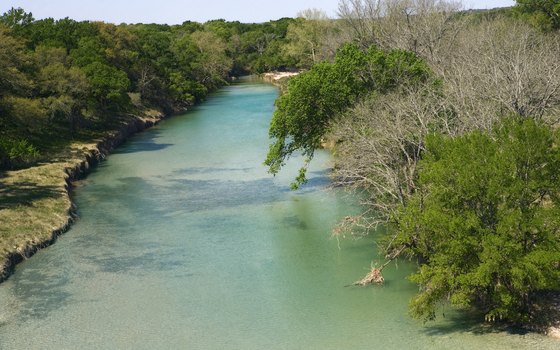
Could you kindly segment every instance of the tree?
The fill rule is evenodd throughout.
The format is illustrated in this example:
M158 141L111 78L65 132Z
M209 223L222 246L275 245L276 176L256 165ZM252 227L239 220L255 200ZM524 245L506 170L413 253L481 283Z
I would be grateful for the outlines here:
M414 52L431 63L439 61L439 52L443 46L452 42L454 37L462 27L462 22L456 14L461 8L460 2L448 0L341 0L339 4L339 15L346 27L352 34L353 38L363 47L367 47L373 44L385 49L393 49L397 48Z
M283 94L276 102L277 109L274 113L269 132L274 141L270 146L265 163L269 168L271 173L276 174L293 153L300 150L305 157L305 163L292 187L296 188L306 181L305 174L308 164L313 157L315 150L320 147L321 139L327 131L331 119L345 109L349 104L354 92L344 83L332 84L333 81L342 81L342 77L336 67L328 63L321 63L314 66L311 71L300 75L289 81L287 93Z
M39 133L46 125L47 118L44 107L39 99L19 96L7 96L2 99L1 104L6 113L10 118L10 123L18 128L18 133L24 134L28 138L33 135Z
M505 114L512 113L527 117L542 119L552 124L557 122L560 117L560 59L560 40L552 34L546 35L522 22L505 18L499 18L472 24L461 32L442 56L441 61L437 65L433 65L435 72L445 80L445 96L457 112L465 131L476 129L490 129Z
M5 95L10 93L21 94L25 94L26 90L30 88L31 83L28 77L22 72L29 64L29 58L24 52L24 47L22 42L11 35L11 31L0 24L0 98Z
M134 64L138 57L138 50L136 45L137 41L136 36L127 27L122 25L118 26L101 22L95 23L104 44L105 49L104 53L108 62L120 69L125 70Z
M82 115L82 109L86 107L86 101L89 88L87 79L83 71L76 67L69 67L66 50L59 48L38 47L35 54L39 70L37 74L37 83L43 102L51 121L67 121L69 125L70 136L73 137L77 127L79 119Z
M383 94L375 94L364 99L344 113L344 117L339 118L334 122L330 138L338 141L334 147L335 159L333 174L333 182L335 186L343 186L347 189L358 192L364 211L358 215L346 217L334 230L334 234L341 235L352 233L356 226L363 228L366 232L390 221L401 208L406 205L415 191L418 174L418 164L424 151L426 136L431 133L438 132L448 135L455 135L458 129L456 115L441 97L441 82L432 78L422 83Z
M1 23L10 28L15 28L21 26L25 26L33 22L34 20L32 13L27 13L21 8L15 8L13 7L5 13L0 17L0 23Z
M274 113L269 132L273 142L270 146L265 162L271 173L276 174L293 153L301 152L305 158L304 164L291 188L296 188L306 181L305 175L307 166L313 157L315 150L321 146L322 139L330 129L334 120L361 98L372 93L386 93L410 85L418 84L426 80L431 74L425 63L412 53L399 50L384 52L373 46L366 52L351 43L340 48L333 63L322 62L313 66L310 70L290 79L285 93L276 101L277 109Z
M84 37L79 40L78 47L70 51L70 56L72 60L73 65L81 67L84 67L95 62L99 62L106 63L107 61L104 48L101 41L99 37L95 36Z
M398 234L390 247L418 257L420 261L420 269L410 278L420 285L420 293L411 301L411 314L433 320L438 303L448 302L459 307L478 307L488 320L528 321L535 295L541 291L560 288L560 206L560 150L558 146L558 132L536 121L517 117L507 121L490 135L477 131L455 138L433 135L427 139L426 152L420 163L418 189L396 218Z
M191 39L198 51L197 57L191 64L196 79L208 88L213 89L223 84L232 65L232 60L226 54L226 46L223 40L213 32L199 31L191 34Z
M516 0L517 5L513 8L521 15L529 19L529 21L544 31L550 31L560 29L560 0Z
M112 66L99 62L93 62L82 69L87 77L90 88L93 107L104 117L108 117L108 113L122 112L129 107L130 99L127 93L130 82L126 74L122 71Z
M298 19L293 23L289 25L286 36L288 43L284 49L286 55L293 57L299 62L299 66L307 68L327 58L327 54L323 50L325 40L328 36L329 32L333 31L334 27L334 22L328 18L325 12L315 9L308 9L298 14Z

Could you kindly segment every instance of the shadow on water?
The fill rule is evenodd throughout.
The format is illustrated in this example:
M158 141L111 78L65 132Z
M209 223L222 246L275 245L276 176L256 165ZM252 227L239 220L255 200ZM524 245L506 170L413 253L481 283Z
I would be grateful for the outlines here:
M70 282L70 278L59 270L51 269L47 266L42 265L36 268L29 268L21 272L17 277L12 279L14 284L14 293L17 298L18 310L18 318L21 323L31 319L46 319L52 311L59 310L70 303L71 295L65 289ZM52 271L59 271L58 273Z
M326 168L325 170L315 171L308 172L308 180L305 185L301 187L301 190L305 191L318 188L327 188L331 184L331 180L330 176L331 170Z
M173 171L173 174L178 175L185 175L202 174L206 174L226 172L230 173L233 172L248 172L254 169L253 167L238 168L234 168L204 167L191 167L193 168L182 169Z
M304 221L302 219L295 215L292 216L287 216L282 219L282 222L285 226L298 229L299 230L307 230L310 226Z
M103 213L104 221L126 226L135 223L138 218L159 220L174 212L191 213L208 210L234 208L240 205L262 205L272 203L283 199L287 193L292 192L286 184L278 184L273 177L260 178L252 180L188 179L174 177L181 173L175 172L171 178L161 177L157 182L149 181L140 177L124 177L109 185L96 184L88 186L88 196L80 199L89 207L98 207ZM298 195L310 193L324 188L329 179L325 172L320 172L321 176L314 176L294 194ZM219 168L198 168L192 171L204 173L214 171L223 171ZM109 203L105 200L109 197L113 198ZM129 203L135 203L132 210ZM241 167L238 171L246 171ZM82 212L78 208L78 216ZM189 172L181 170L182 174Z
M18 205L24 205L28 206L32 204L33 201L38 200L52 198L58 198L61 194L61 189L55 186L44 186L31 182L20 182L12 183L7 186L0 181L0 209L8 209Z
M481 336L487 334L507 332L507 333L517 335L523 335L528 333L528 330L521 327L498 323L494 324L483 322L484 317L483 313L458 311L452 311L452 315L439 316L444 318L444 320L436 321L439 324L426 323L423 329L423 332L430 336L434 336L449 335L455 333L470 333Z
M170 143L157 143L157 139L162 131L155 129L150 132L151 133L143 134L141 138L134 138L128 141L126 147L119 147L112 152L115 154L128 154L140 152L146 152L159 151L167 148L174 145Z
M189 258L187 253L184 249L177 247L161 247L149 249L145 249L139 254L116 252L114 254L96 255L92 254L84 257L84 260L94 265L102 272L140 276L156 273L162 273L177 272L184 269L188 264ZM130 251L142 251L134 247L130 247Z

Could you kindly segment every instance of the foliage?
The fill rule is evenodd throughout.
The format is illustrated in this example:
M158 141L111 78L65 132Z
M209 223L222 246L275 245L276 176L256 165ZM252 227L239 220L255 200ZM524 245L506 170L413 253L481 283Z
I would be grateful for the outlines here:
M94 62L83 68L91 88L91 102L94 108L100 111L104 115L108 112L115 112L122 108L128 108L129 98L127 94L129 85L129 81L126 73L112 66L107 65L100 62Z
M276 140L271 146L265 164L269 166L272 173L277 173L284 162L295 150L301 150L306 158L306 162L310 161L316 148L320 146L321 138L326 132L330 120L350 104L354 94L350 86L343 84L334 84L330 82L343 80L342 72L333 65L325 62L314 66L310 71L292 79L288 84L288 91L276 101L277 108L270 126L270 136ZM298 184L305 182L305 173L303 169L296 180Z
M293 57L299 62L299 66L303 68L308 68L317 63L327 58L326 54L321 52L321 48L325 46L324 41L328 39L329 32L334 31L336 26L335 22L329 20L326 14L319 10L310 9L299 14L299 18L288 26L286 37L288 42L284 47L284 51L288 57Z
M25 26L33 22L34 20L32 13L26 13L22 8L15 8L13 7L5 13L0 17L0 23L1 23L10 28L13 28L19 26Z
M560 0L516 0L517 5L514 8L517 13L526 18L532 23L544 31L560 30Z
M191 61L191 66L193 73L197 80L210 89L214 89L224 84L232 64L231 59L226 56L226 43L218 36L210 32L197 31L189 36L197 50L197 58Z
M174 26L154 24L115 25L101 22L77 21L67 18L56 20L49 18L38 20L20 8L12 8L0 17L0 140L25 140L43 153L51 145L60 145L80 135L81 129L91 128L106 129L114 119L144 108L156 108L168 113L184 109L204 99L208 93L225 84L231 75L294 67L299 63L283 54L288 27L295 20L287 18L260 24L247 24L215 20L203 24L189 21ZM132 105L129 95L138 97ZM13 163L3 161L0 168ZM10 157L9 152L4 152L2 157Z
M345 220L336 227L335 234L351 233L355 225L367 229L376 229L378 225L387 223L402 206L406 204L416 188L417 172L417 165L422 156L426 135L436 132L452 135L457 125L457 115L442 98L442 85L440 79L430 78L425 82L412 86L404 87L399 90L369 96L360 101L334 123L333 130L329 135L330 139L341 140L335 144L335 165L333 171L333 181L335 185L360 192L359 198L365 209L364 213L349 220Z
M480 307L488 320L527 321L535 292L560 288L560 236L558 230L560 222L560 175L560 150L558 146L558 132L531 119L515 119L507 121L490 135L477 131L455 138L432 135L427 139L425 156L421 161L417 191L397 217L398 233L392 248L405 246L407 252L420 258L420 268L410 279L420 285L420 293L411 301L411 313L417 317L434 318L437 305L447 301L460 307Z
M28 78L23 72L29 64L28 59L24 52L24 47L22 42L13 37L11 31L0 24L0 96L4 96L11 93L23 94L29 88L31 84Z
M322 62L313 66L309 71L292 78L288 83L287 90L276 102L277 109L274 113L269 132L273 142L270 146L265 162L271 173L276 174L293 153L300 151L305 158L305 163L292 187L296 188L306 181L305 174L308 163L313 157L315 150L320 147L322 139L330 128L332 121L361 97L376 92L384 93L408 85L413 85L425 80L430 74L429 67L413 53L400 50L385 52L373 46L365 52L352 44L346 44L337 53L334 63Z
M39 156L39 151L26 140L13 140L4 138L0 138L0 166L4 167L11 166L16 166L23 163L28 162L34 159Z

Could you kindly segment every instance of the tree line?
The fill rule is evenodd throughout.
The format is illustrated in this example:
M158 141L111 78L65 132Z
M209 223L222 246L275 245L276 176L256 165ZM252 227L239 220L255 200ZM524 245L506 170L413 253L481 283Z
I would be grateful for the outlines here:
M73 139L88 138L96 131L110 129L124 117L150 109L155 109L167 113L183 110L203 100L208 93L227 83L231 77L247 74L309 66L310 58L296 49L307 39L300 29L306 27L306 18L285 18L265 23L251 24L214 20L203 23L187 21L179 25L149 24L113 24L100 22L78 21L67 18L56 20L52 18L34 20L33 15L20 8L13 8L0 16L0 170L26 166L38 159L58 150Z
M410 306L412 316L433 320L440 305L449 303L460 308L477 309L490 321L529 322L539 315L541 296L547 292L560 290L560 234L558 230L559 156L557 127L560 117L560 37L558 22L560 2L521 0L512 8L483 11L464 11L459 3L449 1L421 0L340 0L339 19L330 22L333 28L307 47L308 51L326 53L309 71L290 79L284 95L279 98L270 129L272 142L265 162L275 174L291 155L303 154L303 165L292 187L304 184L307 164L326 139L334 140L335 165L333 171L333 183L360 193L364 206L363 214L345 218L334 230L335 234L351 234L385 225L388 233L382 240L387 260L402 258L416 259L419 270L409 278L421 287Z

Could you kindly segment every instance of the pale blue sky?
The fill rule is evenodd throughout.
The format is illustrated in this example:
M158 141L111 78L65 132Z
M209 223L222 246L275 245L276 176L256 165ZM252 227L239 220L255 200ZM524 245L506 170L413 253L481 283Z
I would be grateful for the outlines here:
M284 17L294 17L299 11L309 8L319 8L327 12L328 16L335 17L338 5L338 0L206 0L199 1L189 0L27 0L1 0L0 7L0 14L12 7L21 7L30 12L38 19L49 17L57 19L67 17L77 20L98 20L114 23L161 23L176 24L188 20L203 22L212 19L223 18L230 21L237 20L243 22L263 22ZM467 0L463 2L467 8L490 8L514 5L515 0L495 0L491 1Z

